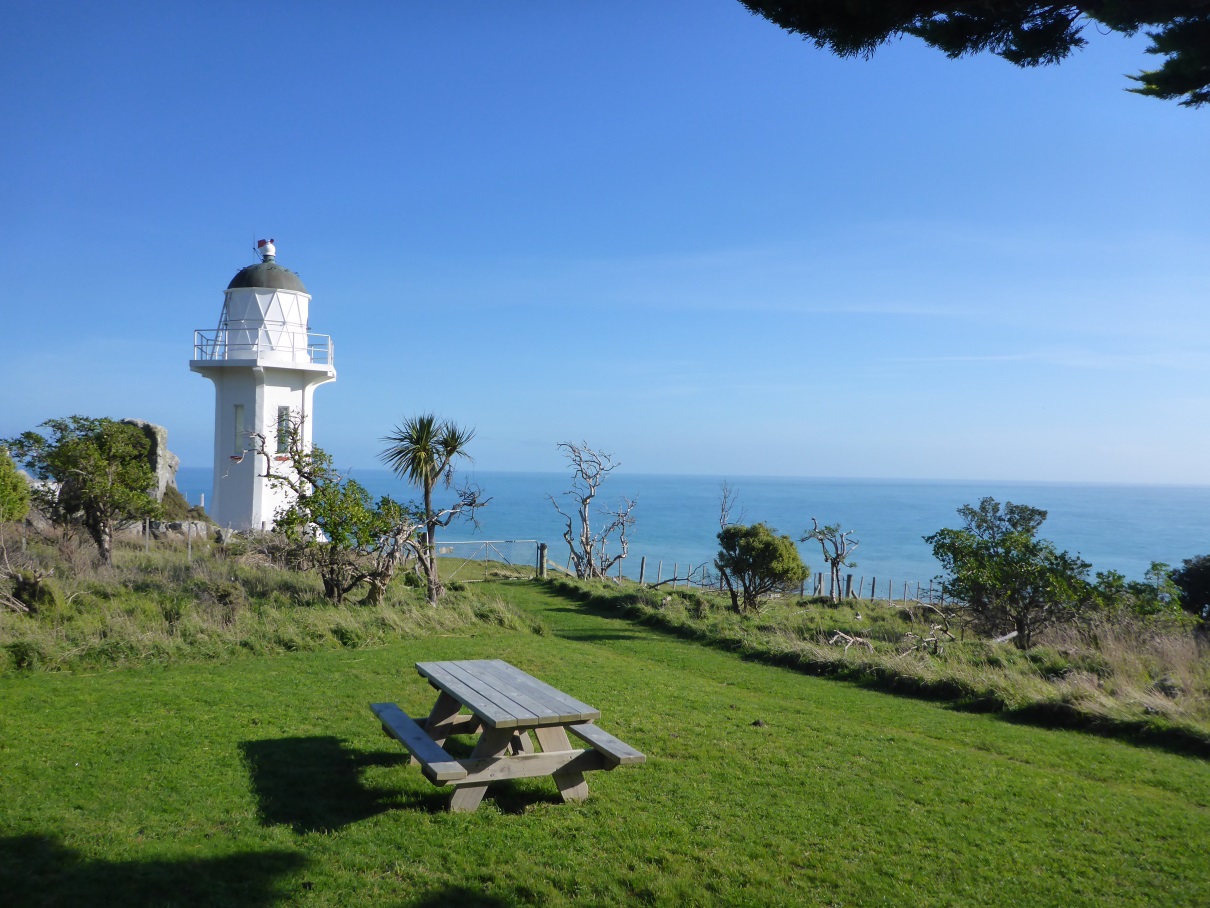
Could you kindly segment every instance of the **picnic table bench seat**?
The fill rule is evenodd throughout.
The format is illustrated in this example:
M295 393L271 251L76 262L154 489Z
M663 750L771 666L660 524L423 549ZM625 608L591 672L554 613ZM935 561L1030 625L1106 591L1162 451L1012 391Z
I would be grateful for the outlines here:
M370 708L378 717L385 733L403 745L420 765L424 775L434 783L440 785L466 778L468 771L427 734L423 727L405 713L394 703L373 703Z
M594 724L585 723L567 726L567 730L589 744L604 756L610 764L609 769L619 765L637 765L645 762L645 755Z

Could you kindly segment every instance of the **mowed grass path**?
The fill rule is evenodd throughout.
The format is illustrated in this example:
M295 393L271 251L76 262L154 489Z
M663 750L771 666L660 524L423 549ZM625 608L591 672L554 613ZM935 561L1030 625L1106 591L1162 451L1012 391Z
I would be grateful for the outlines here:
M494 629L411 641L378 649L334 651L71 676L33 675L0 681L0 901L7 905L304 905L587 904L1138 906L1210 904L1210 762L1080 733L1039 729L755 663L581 609L531 583L496 587L496 593L541 616L550 631L545 637ZM474 815L443 813L447 789L433 788L379 729L366 704L392 698L411 714L424 715L435 695L412 667L418 659L503 658L602 709L601 726L647 753L647 765L588 776L592 797L584 804L561 804L549 779L497 785Z

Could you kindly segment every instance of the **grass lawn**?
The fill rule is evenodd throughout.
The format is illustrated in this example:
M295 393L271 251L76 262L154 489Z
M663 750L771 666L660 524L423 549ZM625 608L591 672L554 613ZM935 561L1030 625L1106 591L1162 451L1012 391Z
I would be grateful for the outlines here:
M331 650L81 674L33 673L0 678L0 903L16 905L185 905L708 904L1094 906L1210 905L1210 761L1075 732L1045 730L764 665L588 611L530 582L491 590L542 619L546 635L487 627L369 649ZM582 804L560 804L549 778L494 786L476 814L443 813L447 790L434 788L379 729L366 704L391 698L413 715L425 714L434 694L412 667L417 660L500 657L603 710L602 727L648 754L648 764L588 776L591 798Z

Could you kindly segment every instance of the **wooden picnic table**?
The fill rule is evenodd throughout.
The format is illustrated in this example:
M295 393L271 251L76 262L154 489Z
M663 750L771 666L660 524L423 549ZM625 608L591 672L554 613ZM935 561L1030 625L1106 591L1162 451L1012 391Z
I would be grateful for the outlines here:
M440 692L427 719L413 720L394 703L371 703L385 733L402 743L433 784L455 786L449 806L451 811L474 811L492 781L551 775L564 801L582 800L589 795L584 772L644 763L646 756L594 725L601 712L501 660L465 660L416 663L417 672ZM476 734L480 735L469 758L455 759L443 749L449 735ZM587 749L573 749L567 732L589 745Z

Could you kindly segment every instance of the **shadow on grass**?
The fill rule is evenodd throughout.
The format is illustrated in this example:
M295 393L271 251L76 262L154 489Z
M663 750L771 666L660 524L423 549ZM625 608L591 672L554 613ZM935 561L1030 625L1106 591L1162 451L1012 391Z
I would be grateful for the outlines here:
M296 833L331 832L381 813L397 805L399 792L394 789L366 787L361 775L367 767L396 766L406 770L407 755L403 753L363 753L349 749L341 739L331 736L311 736L241 742L240 746L259 802L259 814L264 825L289 825Z
M539 804L562 805L563 801L550 777L540 777L532 779L513 780L494 783L489 785L483 803L494 803L497 809L504 814L518 816L525 814L531 808ZM588 781L591 787L591 775Z
M802 654L767 650L742 640L713 637L703 629L668 619L627 599L627 594L615 590L589 591L564 580L548 582L545 589L574 605L549 610L585 613L612 620L628 620L656 631L732 653L745 660L792 669L805 674L838 679L883 692L941 703L956 710L996 715L1000 720L1020 725L1077 731L1182 755L1210 759L1210 739L1188 729L1151 722L1093 716L1064 703L1041 703L1010 709L992 694L972 692L950 679L931 680L918 678L887 667L806 658ZM569 633L554 629L556 636L578 640Z
M347 826L391 810L414 810L439 814L447 809L452 788L431 786L421 775L418 767L409 767L407 753L359 752L348 748L341 739L330 736L313 736L241 742L240 747L258 799L258 811L263 826L287 825L297 834L335 832ZM486 795L502 813L520 815L535 804L563 802L550 779L493 782ZM420 790L367 786L361 776L366 767L398 767L400 772L413 772L423 786ZM473 736L453 736L445 746L452 757L468 756L473 746ZM548 782L549 790L539 783Z
M0 837L0 897L4 905L29 907L74 905L157 906L243 906L247 908L276 904L287 895L278 879L302 869L306 858L295 852L276 850L221 857L180 860L109 861L88 859L46 835Z
M562 804L562 798L550 777L537 777L494 782L489 785L483 803L493 803L502 814L521 815L536 804ZM443 748L454 758L470 757L477 737L472 735L457 735L448 738ZM447 808L453 787L436 788L440 811ZM423 803L416 801L410 805L429 810L427 798Z
M640 639L640 635L632 633L609 631L565 631L561 632L557 635L564 639L580 642L619 641Z
M626 640L641 639L641 634L612 627L607 629L596 629L580 628L573 630L562 629L554 632L558 637L579 641L610 640ZM624 616L620 615L617 609L604 606L593 600L582 600L574 606L568 606L546 609L550 612L577 615L591 614L596 617L611 619L614 624L625 620Z

